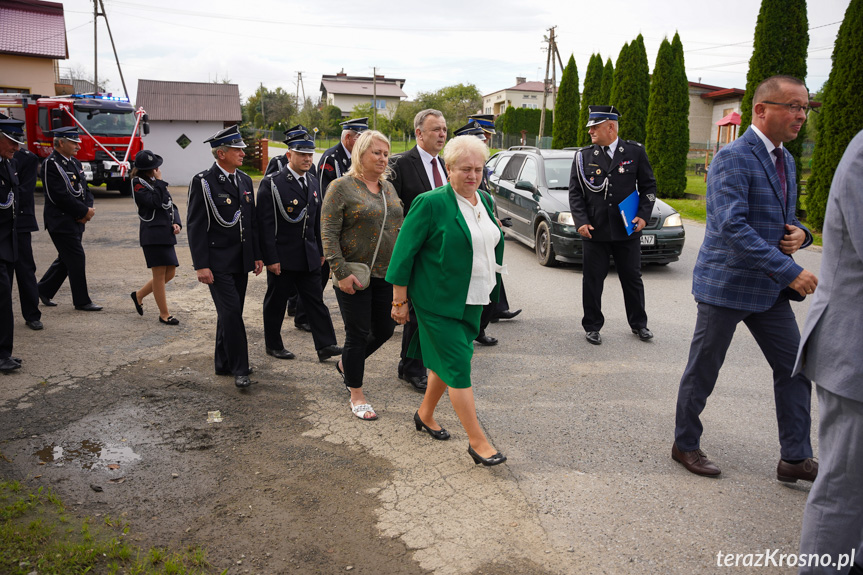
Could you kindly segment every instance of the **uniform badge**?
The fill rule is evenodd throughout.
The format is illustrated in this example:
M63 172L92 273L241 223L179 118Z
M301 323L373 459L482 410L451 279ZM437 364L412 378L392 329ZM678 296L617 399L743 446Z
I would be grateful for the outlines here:
M297 205L298 204L298 200L296 199L295 199L292 201L293 205Z
M290 207L287 208L287 212L289 213L293 212L293 207L288 206Z
M599 155L599 151L598 150L594 150L594 156L598 156Z
M621 152L625 151L624 150L624 149L621 145L618 150Z
M346 165L346 160L344 159L342 159L342 163L345 167Z
M250 197L247 193L245 196L245 198L247 203L250 203Z
M647 194L647 197L649 201L655 201L655 199L656 199L654 194Z
M226 204L230 205L232 202L230 198L227 198L226 200Z
M221 174L220 174L218 178L221 183L224 183L226 180L225 176Z
M625 171L625 169L621 165L618 169L619 173L623 174Z
M599 175L601 174L601 169L598 168L596 171L596 174Z

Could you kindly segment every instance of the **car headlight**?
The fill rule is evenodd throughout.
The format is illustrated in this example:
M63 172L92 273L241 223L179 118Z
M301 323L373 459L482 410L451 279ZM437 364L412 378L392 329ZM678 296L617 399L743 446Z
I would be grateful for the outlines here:
M557 216L557 223L564 225L574 226L574 221L570 212L559 212Z
M682 221L681 217L679 213L674 213L665 218L664 222L663 227L682 227Z

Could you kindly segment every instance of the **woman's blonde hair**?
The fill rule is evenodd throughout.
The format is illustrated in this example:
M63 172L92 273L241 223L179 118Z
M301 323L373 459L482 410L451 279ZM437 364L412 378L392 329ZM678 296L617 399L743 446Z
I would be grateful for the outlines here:
M487 145L475 136L471 135L456 136L446 144L442 154L444 161L448 171L453 169L460 159L471 153L477 153L483 158L483 162L487 161L489 157L489 151Z
M361 157L364 153L368 151L375 139L384 143L390 148L390 143L384 134L379 131L373 130L367 130L361 134L355 143L351 154L352 160L351 166L346 174L354 177L363 178ZM381 184L390 177L392 170L388 164L380 179Z

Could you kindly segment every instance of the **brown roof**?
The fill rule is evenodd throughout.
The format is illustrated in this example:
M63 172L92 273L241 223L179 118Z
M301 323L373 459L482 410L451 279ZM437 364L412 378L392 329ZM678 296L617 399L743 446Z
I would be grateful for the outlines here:
M701 94L700 97L703 99L722 100L740 98L744 96L746 90L734 88L727 88L725 89L720 89L710 92Z
M406 98L407 94L396 84L388 82L377 81L376 88L370 78L368 81L349 81L324 79L321 83L321 88L322 92L327 93L347 95L363 95L371 98L374 93L379 97L393 97Z
M68 59L68 54L63 6L59 3L36 0L0 0L0 53L55 59Z
M148 114L150 120L210 121L239 122L242 118L239 90L236 84L207 83L162 81L139 79L137 93L137 106L143 107Z

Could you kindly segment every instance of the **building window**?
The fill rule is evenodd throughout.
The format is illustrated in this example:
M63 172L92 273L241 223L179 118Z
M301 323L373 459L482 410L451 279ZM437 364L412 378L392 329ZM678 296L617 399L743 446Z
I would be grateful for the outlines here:
M386 101L382 99L374 100L376 99L371 99L370 102L372 106L382 110L386 108Z
M190 145L191 141L185 134L182 134L176 141L179 146L183 149L184 149Z
M537 96L535 95L531 95L530 98L533 99L537 99Z

